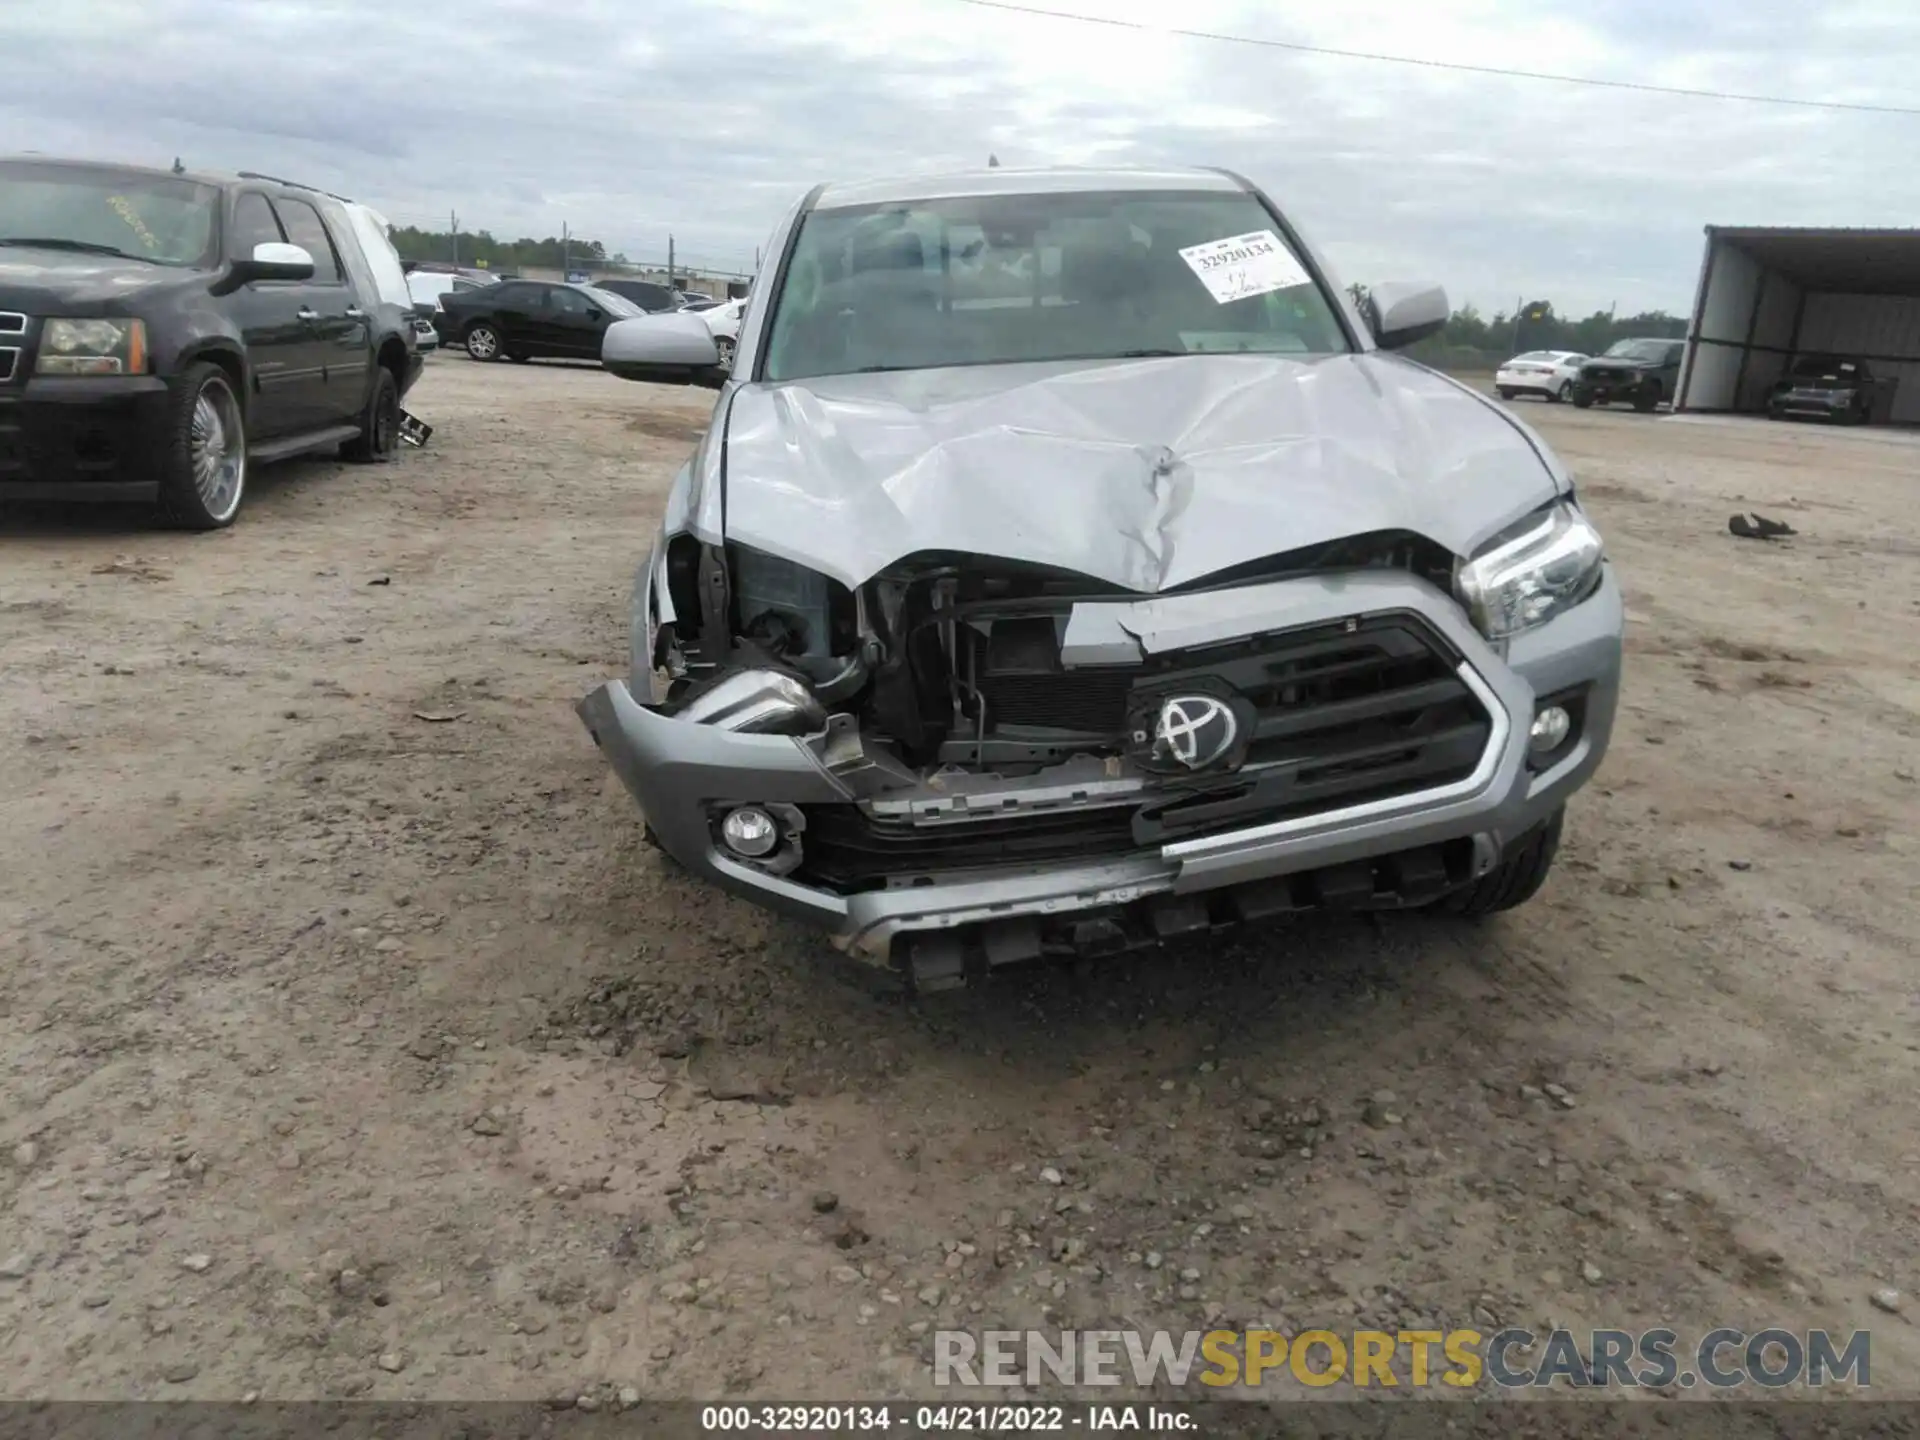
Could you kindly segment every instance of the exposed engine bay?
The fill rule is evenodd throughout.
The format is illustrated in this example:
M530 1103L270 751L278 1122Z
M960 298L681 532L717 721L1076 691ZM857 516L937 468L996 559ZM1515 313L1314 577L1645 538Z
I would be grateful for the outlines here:
M1271 636L1243 633L1198 649L1070 663L1069 627L1077 606L1127 605L1143 597L1072 574L988 558L922 553L851 589L783 560L678 538L668 548L666 585L676 620L660 627L653 659L671 678L662 713L731 730L806 738L857 804L770 809L779 836L752 865L841 890L918 885L928 878L1082 855L1135 853L1180 837L1430 784L1466 773L1485 749L1489 718L1455 674L1459 656L1412 616L1367 616ZM1328 544L1219 576L1189 594L1337 572L1398 571L1446 587L1454 557L1411 534L1385 534ZM1193 716L1186 731L1169 730L1168 696Z
M926 772L949 766L1016 777L1080 754L1119 754L1127 737L1125 697L1137 677L1126 666L1068 666L1061 656L1069 614L1080 601L1139 599L1132 593L1069 573L990 558L928 554L908 558L853 591L801 566L740 547L722 550L682 535L668 545L667 582L677 620L662 627L652 660L671 677L666 712L695 707L735 671L761 669L789 675L828 711L853 715L868 742L890 749L904 765ZM1187 590L1192 593L1341 570L1397 569L1450 589L1454 559L1443 548L1408 533L1357 536L1225 572ZM807 733L806 719L796 714L792 725L769 727L787 733Z

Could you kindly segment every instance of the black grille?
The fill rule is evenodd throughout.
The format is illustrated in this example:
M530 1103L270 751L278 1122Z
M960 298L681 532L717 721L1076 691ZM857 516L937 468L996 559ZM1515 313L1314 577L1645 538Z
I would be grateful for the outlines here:
M1117 734L1124 728L1128 699L1139 672L1129 667L1036 673L1010 673L984 676L978 682L990 726L1046 727L1095 734Z
M1054 861L1066 858L1098 858L1124 854L1139 848L1133 834L1131 806L1117 806L1089 811L1041 813L1018 818L977 820L930 827L874 818L854 805L837 804L802 807L806 817L802 879L841 889L877 888L890 877L904 880L916 875Z
M808 874L840 889L922 874L1089 858L1151 850L1168 841L1307 815L1441 786L1470 775L1490 739L1491 719L1458 672L1459 655L1414 614L1388 614L1162 657L1149 665L1086 671L1006 675L984 682L990 726L1046 724L1116 736L1147 723L1161 696L1228 686L1252 706L1252 736L1243 765L1233 771L1163 776L1136 802L1095 811L1047 813L919 827L871 818L852 805L811 808L804 848Z

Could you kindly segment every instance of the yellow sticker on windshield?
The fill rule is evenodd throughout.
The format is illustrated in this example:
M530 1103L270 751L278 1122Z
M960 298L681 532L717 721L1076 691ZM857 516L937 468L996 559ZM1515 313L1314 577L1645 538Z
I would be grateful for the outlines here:
M133 230L145 249L151 252L159 250L159 241L133 208L126 196L116 194L108 197L108 204L125 223Z

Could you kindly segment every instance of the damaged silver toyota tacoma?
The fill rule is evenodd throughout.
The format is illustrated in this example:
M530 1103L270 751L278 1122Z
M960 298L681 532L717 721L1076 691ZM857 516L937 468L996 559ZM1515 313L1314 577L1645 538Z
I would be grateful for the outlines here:
M1527 426L1465 386L1390 352L1439 328L1448 305L1437 287L1380 284L1358 308L1280 210L1245 180L1220 172L993 170L971 175L817 187L782 222L744 317L730 374L699 316L653 315L609 328L602 361L623 378L718 388L711 426L673 485L662 527L633 589L631 676L594 690L578 710L663 848L700 877L829 931L843 946L936 989L1046 953L1099 951L1311 909L1422 908L1488 914L1533 896L1553 862L1566 802L1601 762L1615 714L1624 609L1607 560L1563 466Z

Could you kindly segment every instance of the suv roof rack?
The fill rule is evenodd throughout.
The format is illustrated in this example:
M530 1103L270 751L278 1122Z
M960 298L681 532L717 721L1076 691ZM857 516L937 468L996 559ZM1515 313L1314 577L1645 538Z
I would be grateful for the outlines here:
M243 170L236 173L242 179L268 182L291 188L306 190L321 194L348 204L356 203L346 197L309 185L265 173Z

